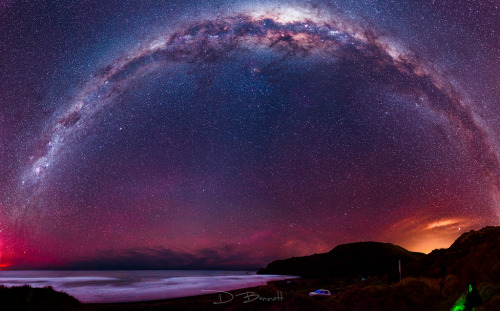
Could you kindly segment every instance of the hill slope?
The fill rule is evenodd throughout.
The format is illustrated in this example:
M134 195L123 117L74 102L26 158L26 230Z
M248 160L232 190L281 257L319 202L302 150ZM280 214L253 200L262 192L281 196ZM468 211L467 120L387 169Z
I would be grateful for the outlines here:
M402 264L408 264L426 256L421 253L411 252L399 246L388 243L370 242L359 242L354 243L339 245L327 253L318 254L302 257L294 257L289 259L273 261L264 269L259 269L258 274L273 274L296 275L306 277L355 277L377 275L383 274L390 270L397 271L398 264L398 260L401 260Z
M500 227L495 227L489 226L476 231L473 230L463 234L447 249L435 250L418 261L409 265L408 270L411 275L419 276L440 277L444 274L448 275L451 274L455 275L461 280L477 280L497 282L500 280Z

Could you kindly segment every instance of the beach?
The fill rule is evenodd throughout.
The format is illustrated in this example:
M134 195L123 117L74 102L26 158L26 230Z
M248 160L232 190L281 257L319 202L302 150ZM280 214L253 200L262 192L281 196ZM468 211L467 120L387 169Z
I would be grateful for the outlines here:
M187 297L150 301L119 303L106 303L84 304L84 310L93 311L134 310L310 310L311 308L317 310L328 310L328 300L320 300L309 297L308 290L324 284L324 280L296 279L289 279L291 280L272 281L265 285L225 291L215 292L210 294Z
M293 276L271 275L258 275L253 271L190 270L128 270L106 271L31 271L0 271L0 284L7 286L17 286L28 285L32 287L44 287L51 286L54 290L64 292L74 297L83 303L117 303L141 301L149 301L174 298L195 296L222 291L226 291L263 285L269 282L293 278Z

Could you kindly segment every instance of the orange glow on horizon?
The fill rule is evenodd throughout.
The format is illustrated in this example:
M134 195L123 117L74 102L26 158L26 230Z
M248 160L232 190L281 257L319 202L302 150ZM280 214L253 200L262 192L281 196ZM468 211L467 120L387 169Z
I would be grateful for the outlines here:
M387 231L383 239L401 246L411 251L425 253L427 254L436 249L446 248L450 247L457 238L462 234L468 231L481 227L479 220L475 219L461 218L444 218L432 220L426 217L410 217L391 226Z

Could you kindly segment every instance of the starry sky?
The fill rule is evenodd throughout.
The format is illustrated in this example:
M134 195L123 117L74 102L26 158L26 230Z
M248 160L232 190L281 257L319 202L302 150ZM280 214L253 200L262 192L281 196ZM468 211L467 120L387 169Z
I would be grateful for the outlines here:
M462 232L500 223L500 39L500 6L496 0L466 1L366 1L116 1L0 1L0 267L12 269L43 268L84 269L256 269L272 260L329 251L338 244L361 241L392 242L413 251L427 252L450 245Z

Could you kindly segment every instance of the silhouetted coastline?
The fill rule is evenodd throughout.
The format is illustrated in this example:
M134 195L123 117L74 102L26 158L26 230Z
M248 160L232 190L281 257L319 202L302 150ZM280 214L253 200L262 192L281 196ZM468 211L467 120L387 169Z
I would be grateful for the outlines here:
M0 293L3 303L2 310L167 310L352 310L464 310L467 296L471 292L480 297L480 304L475 311L500 310L500 227L486 227L480 230L463 233L449 249L436 250L427 255L415 254L407 251L397 246L380 243L355 243L342 246L342 251L330 251L345 258L331 258L331 264L342 270L335 274L335 269L331 269L322 276L311 274L305 278L269 282L267 285L189 297L139 302L82 304L69 295L55 291L51 288L32 288L28 286L10 288L0 287ZM290 261L282 260L270 264L259 273L265 273L271 267L274 274L283 268L290 269ZM400 272L391 255L409 255L403 262L401 282L392 276ZM308 293L319 288L329 289L331 296L324 299L309 296ZM311 256L294 258L292 262L298 266L296 275L301 273L299 262L310 264ZM364 261L358 256L361 248L370 248L364 253L368 265L363 269L356 268ZM391 266L377 265L385 260L390 261ZM322 265L315 265L314 269L321 269ZM315 260L322 257L313 254Z

